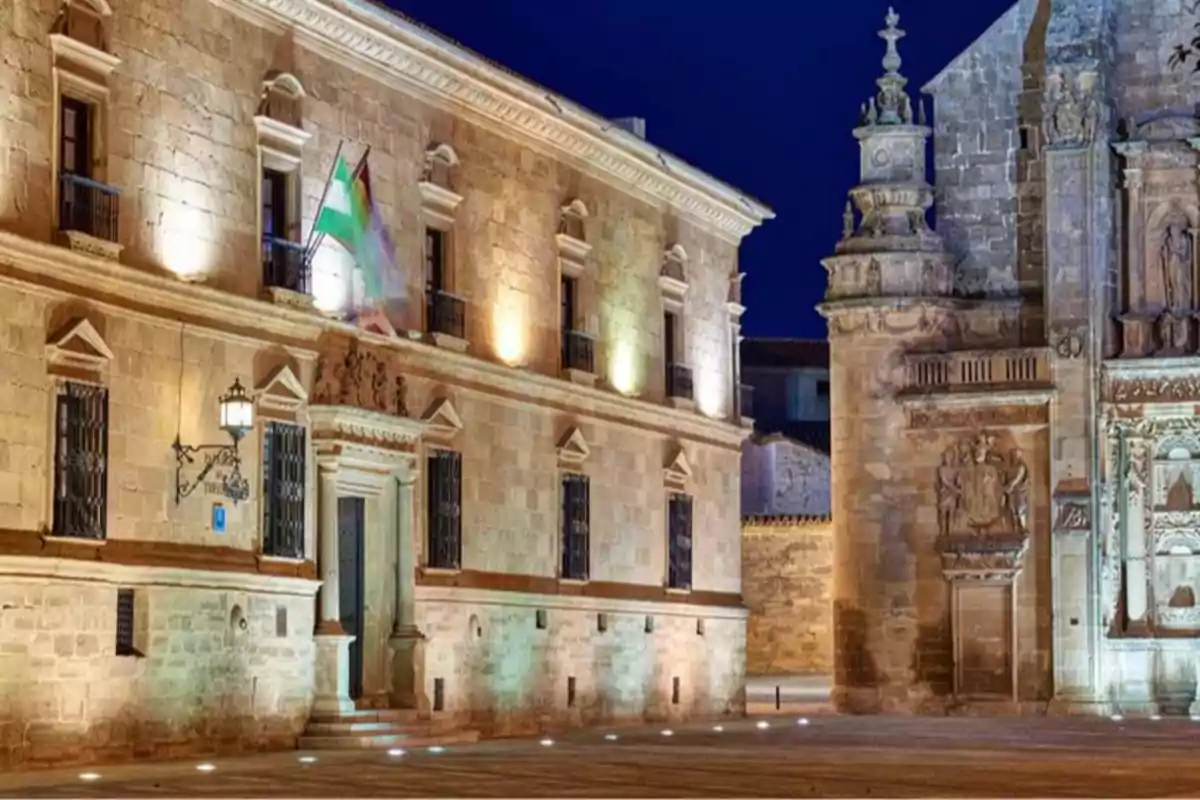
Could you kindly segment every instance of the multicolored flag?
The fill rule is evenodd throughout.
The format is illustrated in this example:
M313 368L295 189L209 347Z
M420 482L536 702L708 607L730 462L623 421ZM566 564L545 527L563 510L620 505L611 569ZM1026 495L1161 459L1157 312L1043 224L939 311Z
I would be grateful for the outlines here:
M386 289L403 291L404 282L396 279L395 248L371 195L369 169L367 163L368 151L364 155L357 169L352 172L340 151L335 162L327 191L318 212L313 231L333 238L349 252L363 276L364 289L368 299L377 301L394 300L397 296L385 297Z

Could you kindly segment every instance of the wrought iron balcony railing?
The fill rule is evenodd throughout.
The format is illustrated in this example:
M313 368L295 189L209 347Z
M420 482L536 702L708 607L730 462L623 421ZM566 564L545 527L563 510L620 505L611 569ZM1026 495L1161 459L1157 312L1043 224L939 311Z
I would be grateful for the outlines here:
M667 379L667 397L673 399L694 400L693 377L691 367L676 363L668 363L666 375Z
M279 288L302 294L311 294L311 269L305 257L305 247L300 243L276 237L268 236L263 239L263 285L270 288Z
M82 233L95 238L115 243L118 239L119 204L119 193L116 188L79 175L64 172L60 178L59 227L61 231Z
M433 290L427 293L427 316L428 332L449 336L465 340L465 304L462 298L441 290Z
M586 334L578 331L568 330L563 333L562 365L564 369L576 370L585 373L594 374L594 340Z

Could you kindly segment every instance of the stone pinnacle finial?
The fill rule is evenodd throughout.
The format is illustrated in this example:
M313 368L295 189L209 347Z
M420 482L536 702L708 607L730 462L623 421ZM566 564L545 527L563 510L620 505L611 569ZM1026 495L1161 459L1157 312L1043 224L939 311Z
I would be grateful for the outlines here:
M902 62L897 46L898 41L907 34L897 27L901 17L890 7L885 19L886 27L877 34L887 42L887 48L882 63L886 73L876 81L878 87L877 104L879 111L878 124L885 125L911 124L912 114L911 102L905 90L908 80L899 73Z

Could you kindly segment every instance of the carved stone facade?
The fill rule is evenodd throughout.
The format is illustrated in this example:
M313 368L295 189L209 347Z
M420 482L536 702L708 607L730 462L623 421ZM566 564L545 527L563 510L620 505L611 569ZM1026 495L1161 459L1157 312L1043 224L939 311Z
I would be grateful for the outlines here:
M739 456L746 433L736 412L729 288L742 238L772 212L729 187L565 100L530 106L545 91L475 59L433 33L362 0L20 0L17 13L0 12L0 309L0 766L297 747L459 738L612 722L730 715L741 712L746 614L741 602ZM361 275L332 239L302 253L340 140L351 163L370 146L373 197L397 251L387 301L368 311L355 306ZM660 271L666 250L688 255L675 359L688 369L695 408L676 409L666 400ZM560 267L569 262L579 286L579 333L586 334L587 385L563 378ZM73 172L56 137L65 109L88 116L87 179ZM668 591L668 509L675 494L689 495L691 514L672 536L687 586ZM446 292L426 292L423 252L441 237ZM583 485L586 514L562 521L567 486ZM563 580L567 535L582 572ZM247 391L224 407L219 403L236 380ZM267 209L291 217L267 230Z
M891 88L884 93L901 112L887 117L870 103L855 135L862 145L862 186L853 189L843 237L826 263L831 347L836 700L848 710L944 713L987 708L1016 712L1163 714L1198 712L1196 675L1200 673L1200 427L1200 252L1200 120L1192 75L1168 66L1168 49L1146 39L1144 31L1170 31L1187 38L1196 13L1171 0L1021 0L924 88L933 97L936 125L930 130L906 117ZM903 88L892 44L901 34L889 19L883 85ZM924 163L902 157L931 135L936 193L925 185ZM923 211L936 194L937 232L900 220Z

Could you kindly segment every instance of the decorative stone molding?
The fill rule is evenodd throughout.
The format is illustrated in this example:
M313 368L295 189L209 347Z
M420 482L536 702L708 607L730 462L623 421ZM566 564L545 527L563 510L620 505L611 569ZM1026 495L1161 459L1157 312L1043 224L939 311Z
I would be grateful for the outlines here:
M464 198L450 189L450 170L459 164L459 159L456 152L450 145L443 143L435 143L426 150L421 178L417 186L422 199L422 212L427 222L434 227L445 229L453 227L457 208Z
M1012 348L999 350L980 350L925 354L910 354L905 357L907 384L904 391L928 394L973 388L978 389L1008 386L1026 388L1051 386L1050 369L1047 348Z
M559 227L556 237L560 262L563 274L572 277L578 277L583 271L593 246L586 241L584 223L589 216L588 207L579 199L574 199L560 209Z
M659 286L664 295L682 300L686 294L688 289L687 267L689 259L687 252L680 244L676 244L664 252L659 277Z
M829 525L832 521L832 516L806 515L751 515L742 517L743 534L753 534L746 528L774 528L789 529L799 527L820 527Z
M773 214L768 208L598 116L523 79L490 64L430 32L385 11L354 0L336 5L322 0L219 0L220 4L258 24L280 31L295 29L296 43L408 93L414 83L437 105L498 127L582 166L591 174L632 188L691 215L735 243Z
M743 281L747 273L737 272L730 277L726 305L727 311L731 319L738 320L744 315L746 308L742 303Z
M590 455L590 447L579 427L572 427L557 445L559 464L578 468Z
M1097 94L1098 75L1093 71L1059 67L1050 70L1046 80L1046 88L1043 100L1043 136L1049 147L1063 149L1088 147L1095 141L1099 121L1100 109Z
M308 402L308 393L289 365L282 365L271 372L267 378L255 387L256 402L260 407L293 413L297 411Z
M1058 511L1054 529L1058 533L1091 532L1091 507L1087 498L1069 498L1065 496L1057 499L1058 503Z
M1065 322L1055 322L1050 327L1050 348L1058 357L1066 359L1076 359L1083 356L1088 336L1088 326L1086 322L1069 323Z
M987 426L1010 428L1028 426L1046 426L1049 422L1049 406L1043 402L1034 404L1010 405L1000 405L982 408L947 408L925 407L908 409L908 423L910 428L926 430L971 429Z
M394 360L370 346L361 344L356 337L345 337L324 352L318 362L312 395L312 403L322 405L347 405L403 417L408 416L405 380L396 369Z
M1011 582L1022 570L1029 543L1029 536L1001 537L986 537L956 536L939 540L938 549L941 556L944 577L951 581L984 581Z
M76 318L50 337L45 347L47 362L56 367L100 372L114 359L114 354L89 320L85 318Z
M685 449L682 445L678 445L672 458L664 468L664 484L669 487L681 489L693 478L693 471Z
M354 407L313 405L308 411L311 435L318 448L319 456L326 459L339 455L349 457L355 451L367 452L384 451L395 453L411 454L421 437L422 425L418 421ZM385 456L375 453L369 460L379 466L391 466L396 457L391 455Z
M444 397L433 401L422 417L427 437L443 442L448 442L463 429L463 424L460 416L450 398Z
M936 470L935 488L938 512L938 527L941 538L948 541L966 540L972 537L1026 537L1029 533L1029 469L1021 449L1013 447L1003 454L997 447L998 433L981 431L962 438L943 451L942 464Z
M1105 382L1104 400L1114 403L1157 403L1200 402L1200 375L1180 375L1176 376L1113 378Z

